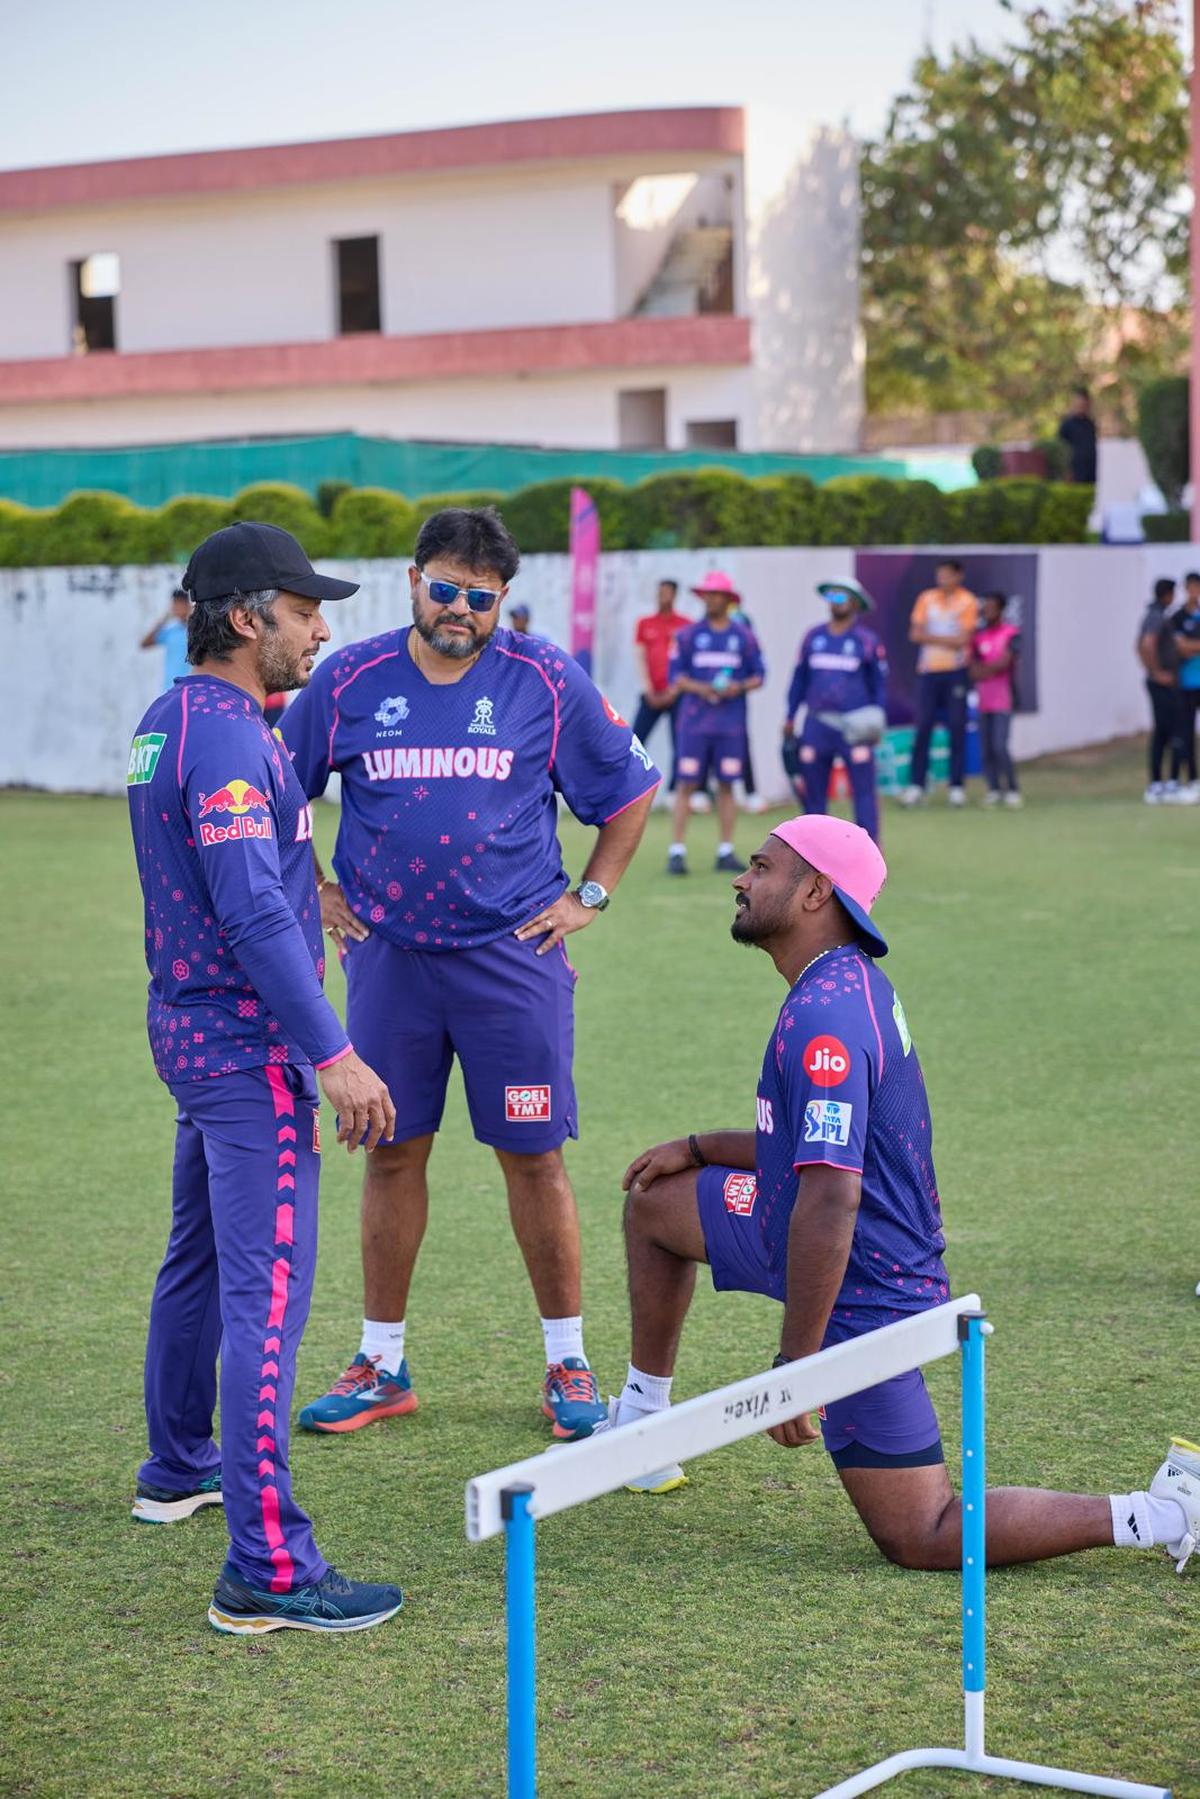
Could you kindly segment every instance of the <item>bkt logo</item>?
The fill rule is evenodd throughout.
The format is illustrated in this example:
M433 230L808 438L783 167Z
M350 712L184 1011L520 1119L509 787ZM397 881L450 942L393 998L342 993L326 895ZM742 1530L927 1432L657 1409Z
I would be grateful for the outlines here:
M200 841L206 846L246 839L270 839L273 835L269 798L262 790L244 780L236 779L207 795L201 795L199 818L203 821L216 812L231 816L228 825L200 823ZM266 815L260 818L252 815L260 812Z
M757 1107L757 1130L764 1134L773 1134L773 1106L770 1100L759 1096L756 1103Z
M551 1087L547 1085L530 1086L505 1086L505 1108L506 1120L510 1122L551 1122Z
M849 1073L851 1065L850 1053L839 1039L830 1035L822 1035L810 1040L803 1053L802 1064L810 1079L819 1087L832 1087L841 1084Z

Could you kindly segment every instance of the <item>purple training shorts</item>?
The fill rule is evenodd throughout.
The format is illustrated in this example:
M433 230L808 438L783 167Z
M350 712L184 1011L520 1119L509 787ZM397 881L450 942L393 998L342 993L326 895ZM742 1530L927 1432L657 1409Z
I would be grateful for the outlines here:
M677 738L675 764L676 780L690 785L703 786L711 779L724 783L731 783L744 777L746 742L744 731L735 734L713 735L692 732L681 726Z
M572 1079L574 972L561 946L540 958L535 953L540 939L520 943L510 934L476 948L428 952L397 947L375 932L363 942L349 944L344 956L348 998L347 1029L357 1053L386 1081L398 1114L394 1142L434 1134L440 1125L451 1066L456 1055L461 1065L474 1134L481 1143L516 1153L543 1153L578 1135L576 1096Z
M753 1173L714 1165L700 1169L696 1186L699 1212L714 1288L756 1293L783 1302L786 1297L786 1262L772 1263L756 1217L756 1178ZM854 1444L884 1456L907 1456L927 1449L940 1439L937 1418L920 1370L912 1370L821 1409L819 1416L826 1450L835 1455ZM826 1331L823 1348L860 1333L832 1320Z

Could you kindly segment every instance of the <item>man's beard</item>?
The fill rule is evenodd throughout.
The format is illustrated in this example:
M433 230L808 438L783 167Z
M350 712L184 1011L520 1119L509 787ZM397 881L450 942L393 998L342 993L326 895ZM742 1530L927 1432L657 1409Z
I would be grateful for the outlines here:
M751 919L749 905L739 904L730 928L730 935L735 942L752 947L759 947L785 927L787 921L785 912L777 907L770 915L760 911Z
M452 659L466 660L478 653L486 644L495 630L495 618L486 626L480 623L480 615L470 614L464 619L455 614L443 612L431 620L423 617L419 600L413 599L413 621L418 634L437 653ZM451 622L467 626L470 635L454 635L440 628Z
M264 613L262 617L265 632L259 641L258 678L267 694L287 692L306 686L312 672L305 659L310 652L289 652L279 638L277 622Z

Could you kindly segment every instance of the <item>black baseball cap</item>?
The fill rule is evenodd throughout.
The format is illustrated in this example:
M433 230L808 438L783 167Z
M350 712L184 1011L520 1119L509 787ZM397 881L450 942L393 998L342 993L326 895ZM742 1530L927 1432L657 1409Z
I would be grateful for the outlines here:
M241 521L214 532L193 552L181 585L197 604L225 598L234 593L274 588L319 601L341 600L357 593L359 584L317 574L297 539L282 528L261 522Z

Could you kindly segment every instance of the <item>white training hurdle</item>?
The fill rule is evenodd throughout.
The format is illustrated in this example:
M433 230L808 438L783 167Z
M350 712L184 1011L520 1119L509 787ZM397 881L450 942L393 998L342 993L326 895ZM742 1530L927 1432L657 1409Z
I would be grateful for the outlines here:
M508 1720L508 1788L510 1799L536 1799L536 1675L534 1530L536 1521L621 1488L626 1482L672 1462L686 1461L960 1350L962 1371L963 1455L963 1556L962 1577L964 1746L904 1750L824 1791L818 1799L850 1799L911 1768L949 1768L1119 1799L1171 1799L1168 1789L998 1757L984 1746L986 1511L984 1343L991 1331L976 1295L969 1295L796 1362L705 1394L629 1426L475 1477L466 1488L466 1534L475 1543L506 1533Z

